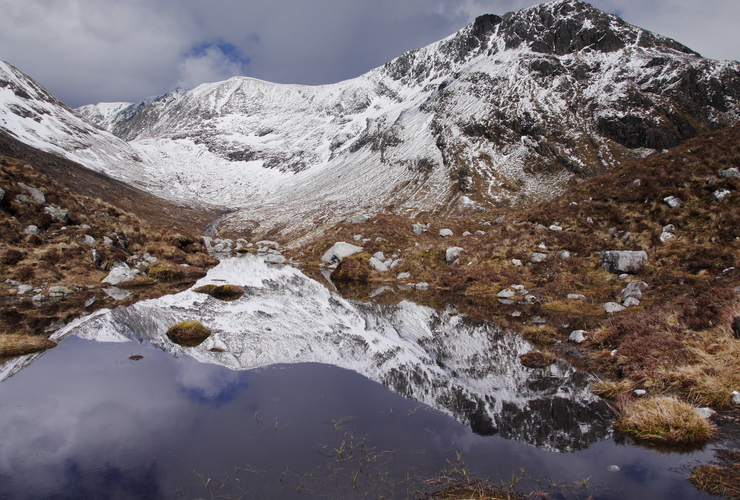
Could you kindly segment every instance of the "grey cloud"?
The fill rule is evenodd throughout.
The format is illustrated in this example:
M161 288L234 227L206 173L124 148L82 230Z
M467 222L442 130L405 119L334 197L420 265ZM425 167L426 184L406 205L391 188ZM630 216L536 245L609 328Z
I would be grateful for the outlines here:
M177 86L193 86L203 82L220 80L239 74L282 83L323 84L355 77L405 52L448 36L483 13L503 14L539 3L535 0L373 0L274 0L270 2L251 0L236 2L225 0L131 0L123 3L110 0L0 0L0 58L14 64L71 106L100 101L131 101L167 92ZM679 40L709 58L740 59L740 38L735 27L740 24L740 6L736 0L706 0L699 4L694 0L592 0L596 7L619 14L628 22Z

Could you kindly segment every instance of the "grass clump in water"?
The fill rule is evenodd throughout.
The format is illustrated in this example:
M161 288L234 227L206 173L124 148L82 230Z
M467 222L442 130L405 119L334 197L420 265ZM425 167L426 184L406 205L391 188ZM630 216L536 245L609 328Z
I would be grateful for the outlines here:
M239 299L245 292L243 288L237 285L228 284L220 285L209 284L194 289L195 292L206 294L223 301L231 301Z
M175 325L169 328L167 332L167 336L171 341L184 347L194 347L199 345L211 335L211 330L207 328L201 323L195 320L190 320Z
M689 480L698 488L706 491L714 495L721 495L727 498L734 499L740 499L740 451L736 450L719 450L718 453L721 463L705 465L696 468L689 477Z
M18 334L5 334L0 336L0 357L9 357L29 354L45 350L56 346L57 342L38 336Z
M554 363L558 359L553 354L539 351L531 351L520 356L520 361L523 366L530 368L544 368Z
M698 414L692 406L672 397L661 396L642 399L634 402L627 407L617 422L618 429L640 441L656 444L683 445L697 444L705 442L716 434L716 427L705 418Z

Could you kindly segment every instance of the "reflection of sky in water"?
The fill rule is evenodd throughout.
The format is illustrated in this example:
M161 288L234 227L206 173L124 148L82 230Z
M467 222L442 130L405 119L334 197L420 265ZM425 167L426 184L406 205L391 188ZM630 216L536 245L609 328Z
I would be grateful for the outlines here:
M358 443L362 437L375 454L395 450L376 463L399 479L410 474L434 474L460 451L468 469L498 481L523 468L527 477L541 476L569 482L591 476L588 484L605 484L595 491L595 498L707 499L684 480L686 471L670 470L711 456L709 452L687 456L663 454L602 441L576 453L553 453L503 438L480 436L448 416L397 395L355 373L330 366L311 364L269 367L242 373L168 354L132 342L100 344L71 337L24 370L0 385L0 498L174 498L177 486L192 498L202 497L204 492L194 486L198 479L194 470L216 480L226 470L259 498L309 498L320 495L321 488L344 494L328 486L327 469L338 461L327 456L344 441ZM623 471L608 474L606 467L617 464ZM331 422L349 418L336 432ZM302 476L308 491L296 492ZM131 354L144 354L140 362L127 359ZM255 471L234 472L234 466ZM578 499L577 489L568 494Z

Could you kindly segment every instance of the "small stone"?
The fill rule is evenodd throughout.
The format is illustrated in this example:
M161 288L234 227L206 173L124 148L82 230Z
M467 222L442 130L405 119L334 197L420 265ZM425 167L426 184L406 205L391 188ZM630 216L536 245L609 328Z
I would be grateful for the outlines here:
M89 235L84 235L82 239L82 243L90 246L95 245L95 238Z
M27 193L35 202L40 203L45 203L46 201L45 195L38 189L29 186L23 183L19 182L16 184Z
M617 277L621 280L626 280L630 279L630 275L625 273L621 274Z
M586 331L582 330L576 330L572 331L568 339L570 341L579 344L585 341L586 339L585 335Z
M349 219L349 223L352 224L364 223L368 221L370 219L366 216L361 214L358 214Z
M526 294L524 298L525 302L532 303L536 301L536 296L530 294Z
M563 228L561 226L555 225L550 225L549 228L552 231L559 232L563 231Z
M662 232L659 238L662 243L664 243L668 240L672 238L675 238L675 234L674 234L670 232L664 232L666 231Z
M470 231L466 231L462 233L462 236L465 237L469 236L473 233L468 232Z
M581 294L568 294L566 298L566 300L571 301L575 301L579 300L581 301L585 301L586 299L585 295Z
M114 264L109 273L100 283L107 283L112 285L116 285L123 282L134 280L135 276L134 270L129 267L126 263L118 262Z
M639 179L635 179L632 181L633 185L637 186L641 186L642 182L641 179L637 178Z
M629 297L622 302L622 305L626 308L640 305L640 300L634 297Z
M533 316L531 319L532 322L536 324L546 324L547 322L545 319L539 316Z
M733 391L732 394L733 395L732 400L733 404L738 405L740 405L740 392L736 391Z
M126 290L113 286L103 289L103 290L107 295L115 300L119 301L123 300L128 297L134 292Z
M398 274L399 275L395 278L398 280L403 280L407 279L411 277L411 273L409 272L405 272Z
M643 389L637 389L633 391L633 394L638 397L642 397L646 395L647 393L647 391Z
M107 236L104 236L103 239L104 243L110 246L112 246L114 243L112 239Z
M380 272L387 272L388 268L382 261L375 257L370 257L369 262L370 266Z
M517 259L512 259L512 264L516 267L521 267L523 264L521 260Z
M427 290L429 286L427 282L421 282L416 284L415 283L415 287L420 290Z
M740 169L739 171L736 167L732 167L727 169L719 171L719 177L724 178L740 177Z
M414 223L412 227L415 234L420 235L421 235L425 232L428 231L429 226L428 224Z
M353 238L354 241L358 241L362 240L362 235L358 234L359 235L354 235Z
M34 290L33 286L29 285L20 285L18 288L17 294L19 295L23 295L30 292Z
M69 211L54 205L44 207L44 211L55 219L60 221L66 224L69 220L69 216L68 218Z
M613 302L608 302L602 305L605 311L609 314L620 312L625 310L625 307L617 303Z
M49 296L56 299L63 298L74 293L72 290L67 287L63 286L53 286L49 288Z
M628 284L621 292L623 300L632 297L639 299L643 296L643 292L649 288L649 286L646 282L642 281L633 281Z
M512 297L517 294L516 293L516 292L512 290L507 288L498 292L497 297L507 299Z
M621 470L619 466L615 465L611 465L607 467L607 471L610 472L618 472Z
M548 255L543 253L537 252L536 252L531 255L530 260L535 263L540 263L546 260L548 256Z
M493 221L493 224L498 225L504 222L505 220L505 215L502 215ZM486 225L490 225L490 223L489 223Z
M713 195L716 200L716 201L721 202L728 197L731 193L729 190L725 188L721 188L713 193Z
M34 234L32 235L40 236L41 234L37 226L33 225L29 225L24 228L23 232L27 234Z
M46 298L46 296L42 293L38 293L40 294L34 295L31 299L31 301L34 303L42 303Z
M571 258L571 253L567 250L559 250L561 251L557 252L556 256L562 260L567 260Z
M673 208L679 208L682 204L682 200L679 198L675 196L669 196L665 198L664 197L663 201L668 207Z
M439 236L442 237L450 237L454 235L453 231L449 229L441 229L439 232Z
M447 263L453 263L460 255L464 250L462 247L451 247L446 249L445 256Z
M521 311L515 311L511 313L512 318L513 317L521 317L522 313Z
M485 231L480 230L476 230L474 234L477 235L484 235L486 234Z

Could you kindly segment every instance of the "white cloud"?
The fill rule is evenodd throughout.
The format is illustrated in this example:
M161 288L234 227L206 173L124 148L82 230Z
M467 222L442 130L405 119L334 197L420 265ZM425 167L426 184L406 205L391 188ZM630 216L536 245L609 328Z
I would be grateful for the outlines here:
M247 74L247 64L241 61L234 60L225 54L222 49L216 46L212 46L207 48L199 54L186 56L178 65L178 77L177 86L185 88L193 88L200 84L204 83L220 81L236 76Z

